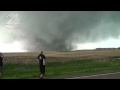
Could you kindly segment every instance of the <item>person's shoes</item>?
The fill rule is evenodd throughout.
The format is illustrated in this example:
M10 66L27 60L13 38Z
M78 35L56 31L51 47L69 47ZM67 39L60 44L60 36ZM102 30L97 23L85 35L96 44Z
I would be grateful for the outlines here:
M43 77L38 78L41 79L43 79Z

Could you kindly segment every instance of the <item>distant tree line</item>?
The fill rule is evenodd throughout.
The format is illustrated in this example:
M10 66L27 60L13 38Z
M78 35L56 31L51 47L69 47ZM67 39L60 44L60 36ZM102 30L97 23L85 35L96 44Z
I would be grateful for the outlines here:
M120 47L116 48L97 48L95 49L100 50L103 49L101 50L105 49L109 50L110 49L120 49Z

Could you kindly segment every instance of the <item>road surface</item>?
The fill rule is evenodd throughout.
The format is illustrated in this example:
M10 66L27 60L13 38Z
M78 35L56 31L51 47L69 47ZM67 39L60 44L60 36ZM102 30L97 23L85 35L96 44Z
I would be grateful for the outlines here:
M113 73L99 74L91 75L78 77L66 78L64 79L120 79L120 72L115 72L117 73Z

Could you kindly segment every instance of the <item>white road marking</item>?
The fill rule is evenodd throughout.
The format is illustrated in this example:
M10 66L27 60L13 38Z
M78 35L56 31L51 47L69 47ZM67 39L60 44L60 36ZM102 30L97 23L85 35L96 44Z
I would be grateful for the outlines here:
M78 77L68 78L64 78L67 79L77 79L90 77L101 76L114 74L119 74L120 72L115 72L117 73L110 73L102 74L94 75L84 76Z

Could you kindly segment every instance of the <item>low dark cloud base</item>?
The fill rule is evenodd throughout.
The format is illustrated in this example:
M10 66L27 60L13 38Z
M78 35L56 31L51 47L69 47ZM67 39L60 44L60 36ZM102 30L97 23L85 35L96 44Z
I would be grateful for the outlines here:
M37 11L23 11L18 13L22 15L25 17L24 25L19 29L16 32L15 38L21 42L22 42L23 46L23 48L29 51L42 50L56 50L54 51L60 50L58 51L65 50L71 50L77 47L72 44L75 43L79 43L94 42L98 42L102 40L104 40L108 38L118 38L118 37L120 34L120 12L118 11Z

